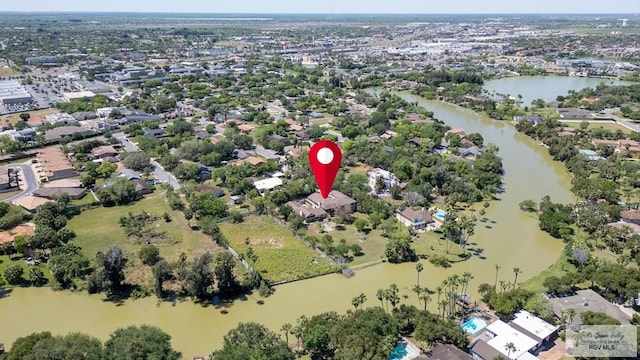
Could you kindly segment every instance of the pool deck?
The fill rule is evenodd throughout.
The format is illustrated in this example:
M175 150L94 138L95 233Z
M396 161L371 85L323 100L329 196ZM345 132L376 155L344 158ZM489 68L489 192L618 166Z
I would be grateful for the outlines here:
M421 353L421 350L414 344L411 341L404 337L402 337L402 339L407 345L407 347L411 349L414 353L415 354L410 354L401 359L403 360L411 360L415 359L419 357Z

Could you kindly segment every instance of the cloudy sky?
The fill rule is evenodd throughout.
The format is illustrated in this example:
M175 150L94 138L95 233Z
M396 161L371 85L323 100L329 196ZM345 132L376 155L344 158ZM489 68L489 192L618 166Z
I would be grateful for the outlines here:
M102 1L80 0L0 0L0 11L107 11L130 12L192 12L215 13L406 13L411 14L468 13L640 13L640 0L455 0L451 1L431 0L319 0L314 1L294 0L238 0L234 1L216 0L190 0L186 1L164 0L114 0Z

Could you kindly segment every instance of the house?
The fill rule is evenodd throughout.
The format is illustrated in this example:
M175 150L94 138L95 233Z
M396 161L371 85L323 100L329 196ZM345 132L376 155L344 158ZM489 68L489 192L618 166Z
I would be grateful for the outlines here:
M45 188L40 188L32 192L33 196L35 196L47 199L55 199L63 194L67 194L71 199L80 199L86 195L88 189L82 188L61 188L47 187Z
M569 119L592 119L593 117L589 111L583 109L573 108L559 108L558 107L557 112L560 118Z
M304 129L304 127L299 124L294 120L290 118L288 118L284 120L287 124L290 130L295 132L296 131L300 131Z
M75 170L66 156L59 147L51 147L49 148L44 148L38 151L36 155L38 162L40 168L38 172L41 178L44 178L49 181L71 177L76 175Z
M436 344L431 345L426 355L421 355L414 360L472 360L473 358L467 353L460 349L454 345L450 344L434 343Z
M355 211L356 207L356 201L348 196L336 190L332 190L327 199L324 199L319 192L315 192L307 197L307 201L312 207L321 208L329 214L334 216L336 212L345 212L350 213Z
M205 165L198 164L198 179L201 181L205 181L211 179L212 174L212 170L213 168L205 166Z
M37 196L23 196L11 202L15 205L20 206L26 210L30 212L34 212L38 206L54 201L53 200Z
M536 115L527 115L525 116L514 116L514 121L517 123L524 121L527 121L533 124L533 126L536 126L544 122L544 118L541 117Z
M323 209L318 207L314 207L307 203L303 201L290 201L285 204L292 208L294 214L303 218L306 223L320 221L328 217L328 213Z
M389 171L378 168L374 168L368 172L368 185L374 194L385 193L394 186L398 186L399 182L395 175ZM380 191L377 190L380 185Z
M462 147L458 148L458 154L463 157L476 157L482 154L483 152L484 151L475 145L468 148L464 148Z
M452 134L456 135L461 138L463 138L466 136L465 131L464 129L458 128L454 128L456 129L451 129L447 131L447 134Z
M254 131L256 127L252 125L246 124L241 124L237 126L237 128L240 132L245 134L249 134Z
M621 221L617 222L608 223L607 226L613 227L619 229L621 229L628 228L632 235L633 234L640 234L640 225L634 223L630 223Z
M638 225L640 225L640 210L625 210L620 212L621 221Z
M597 155L597 153L595 151L586 149L581 149L580 151L579 149L579 154L585 157L587 160L592 161L600 160L604 160L604 157Z
M603 313L618 320L622 325L626 325L630 324L630 317L620 309L591 289L576 291L574 295L568 296L547 298L552 308L555 315L558 319L562 317L562 312L570 308L575 310L575 316L572 325L581 325L581 320L580 313L588 311Z
M266 191L271 190L277 187L282 186L283 182L282 178L276 177L272 177L266 179L258 180L253 183L257 191L262 195L266 192Z
M210 192L216 197L221 197L225 195L225 194L224 190L218 187L204 184L202 184L197 187L198 191L205 192Z
M555 339L555 337L558 333L559 326L555 326L532 314L524 310L521 310L515 314L515 318L509 323L510 326L537 341L537 348L540 348L544 344Z
M423 208L419 211L414 210L409 207L403 209L396 212L396 218L403 224L411 229L415 231L421 231L425 230L428 224L434 223L434 221L430 214Z
M91 150L91 154L94 158L95 159L102 159L106 157L117 157L118 153L113 146L108 145L106 146L100 146L96 147Z
M141 179L131 179L130 182L134 184L134 186L135 192L142 195L151 193L153 191L149 185L144 181Z
M45 140L49 141L61 139L65 137L80 138L93 134L95 132L91 129L80 126L61 126L46 131L44 135Z
M165 129L163 128L158 128L156 129L145 129L143 135L147 138L156 138L163 135L165 133Z
M54 180L43 184L42 186L45 187L50 187L71 188L78 188L82 187L82 183L80 179L78 178L66 178L64 179Z
M0 244L9 243L13 243L14 239L20 236L33 236L35 233L35 226L29 222L25 224L21 224L7 231L0 232Z
M538 341L530 337L501 320L497 320L483 329L476 337L470 349L471 356L477 360L491 360L499 356L510 359L528 360L538 359L529 351L535 351L538 345ZM506 345L511 343L515 346L515 350L508 351Z
M17 188L19 184L17 173L14 169L10 168L5 165L0 165L0 192L6 192L11 191Z
M261 165L265 163L266 162L262 159L258 157L252 156L250 156L245 159L240 160L235 163L237 165L241 165L245 163L247 163L255 167Z

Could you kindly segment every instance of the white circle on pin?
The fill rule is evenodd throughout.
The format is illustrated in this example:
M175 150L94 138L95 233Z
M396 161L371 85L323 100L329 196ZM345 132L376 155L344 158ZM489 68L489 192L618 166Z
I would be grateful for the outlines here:
M333 161L334 157L333 151L330 149L325 147L320 149L317 154L317 159L321 164L325 165L329 164Z

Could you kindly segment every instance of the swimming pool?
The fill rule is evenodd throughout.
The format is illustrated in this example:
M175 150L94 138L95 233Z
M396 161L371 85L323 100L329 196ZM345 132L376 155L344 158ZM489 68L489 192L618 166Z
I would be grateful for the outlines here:
M445 212L441 210L437 210L434 214L435 217L442 221L446 220L445 219L446 214Z
M418 355L411 347L409 347L407 343L401 340L388 356L388 360L395 360L412 359Z
M463 323L461 326L466 333L470 334L474 334L481 330L487 326L487 322L482 319L474 317Z

